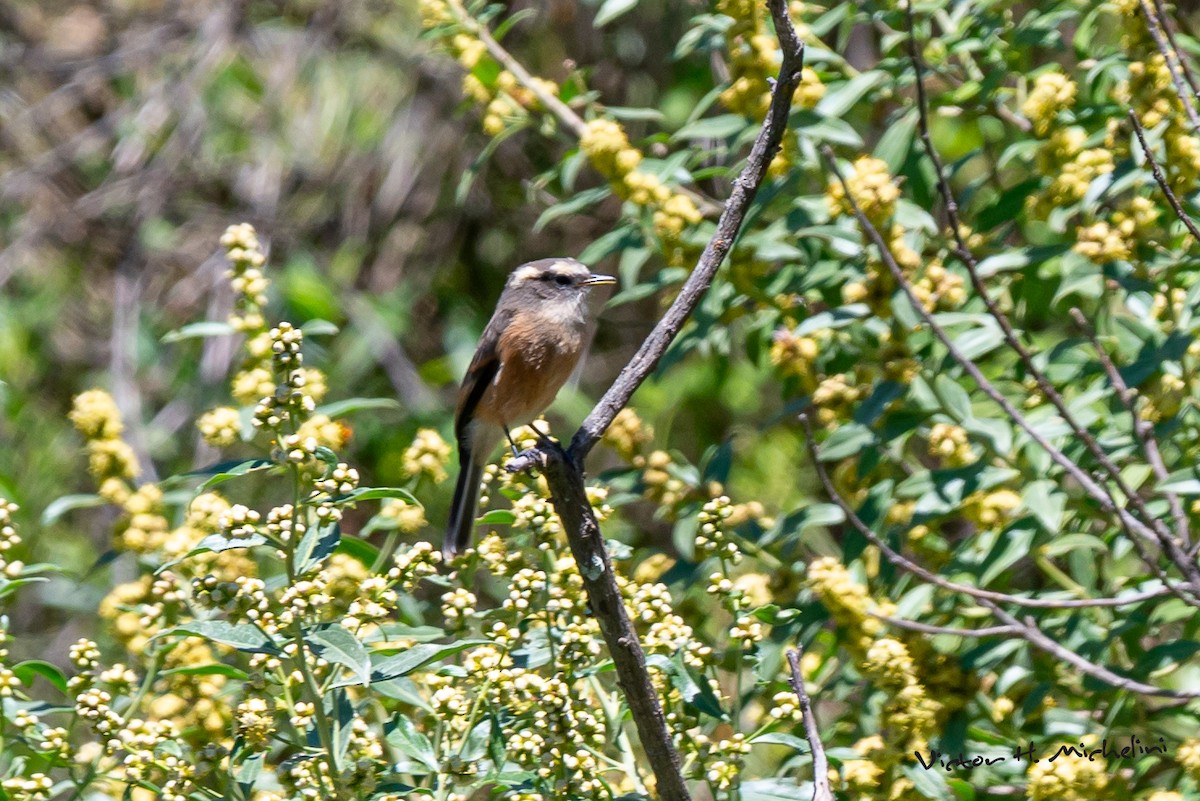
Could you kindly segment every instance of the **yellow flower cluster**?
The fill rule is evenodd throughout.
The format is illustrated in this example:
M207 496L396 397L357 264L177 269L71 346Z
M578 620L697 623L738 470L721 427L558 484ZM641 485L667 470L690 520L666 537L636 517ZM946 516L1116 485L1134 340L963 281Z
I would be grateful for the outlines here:
M120 498L122 488L128 493L127 483L123 480L135 478L139 473L135 455L131 447L121 439L124 426L115 402L107 392L96 388L79 394L74 400L70 420L86 439L89 458L89 470L101 487L101 493L109 500Z
M1098 264L1104 264L1111 261L1125 261L1131 258L1135 243L1130 241L1120 230L1103 221L1086 226L1081 226L1076 229L1076 242L1071 249Z
M1045 136L1056 122L1060 112L1070 109L1076 99L1077 87L1074 81L1058 71L1042 72L1035 80L1034 87L1023 104L1022 111L1032 124L1034 133L1039 136Z
M8 552L20 544L21 540L14 525L13 516L19 509L18 505L0 496L0 573L9 578L14 578L20 575L24 567L22 561L9 559ZM0 653L0 659L5 654Z
M732 19L733 23L726 32L731 83L721 94L721 102L733 112L755 119L763 119L770 102L770 92L768 79L777 73L781 57L776 39L768 31L763 5L749 0L719 0L716 10ZM824 96L826 88L814 71L805 66L800 84L795 93L793 102L796 108L812 108ZM798 24L797 33L802 37L808 34L806 26ZM794 15L803 9L802 4L793 4L798 7L791 10Z
M436 484L448 479L446 468L451 456L451 448L436 430L427 428L419 429L413 441L403 454L402 461L404 472L410 477L427 477Z
M822 426L831 426L835 421L848 419L853 410L854 405L863 395L867 388L853 383L853 376L840 373L823 378L812 393L812 401L816 409L817 422Z
M261 308L267 303L266 293L269 284L262 270L265 263L265 256L254 228L248 222L229 226L220 239L221 245L225 248L230 267L226 274L235 292L235 309L228 322L236 330L246 332L257 332L265 326Z
M834 557L822 557L811 562L807 569L807 585L817 596L839 626L848 630L851 649L859 657L864 656L871 643L883 632L883 624L876 618L871 616L872 612L878 611L865 586L855 581L843 564Z
M931 428L928 437L928 454L941 460L942 464L948 467L961 467L974 461L975 457L966 430L959 426L946 423L935 423Z
M1179 745L1175 753L1176 761L1194 781L1200 782L1200 738L1189 738Z
M1115 99L1136 111L1144 128L1155 129L1163 125L1162 138L1166 157L1159 160L1166 170L1168 180L1176 192L1187 193L1194 191L1200 178L1200 140L1192 130L1184 112L1183 103L1175 90L1168 64L1160 53L1150 51L1144 60L1130 62L1129 67L1129 79L1114 90ZM1154 42L1143 40L1130 47L1154 51Z
M806 389L810 389L816 376L814 364L820 352L820 346L816 336L798 336L793 327L789 325L777 328L773 335L769 355L771 363L784 375L789 375L802 379Z
M1085 196L1088 186L1098 177L1114 170L1114 159L1112 151L1107 148L1082 149L1087 134L1080 128L1073 126L1057 129L1041 144L1036 156L1037 169L1043 175L1055 176L1044 192L1029 197L1026 202L1027 211L1043 219L1054 209L1074 204Z
M204 414L197 421L197 427L203 438L207 443L216 447L227 447L237 442L242 433L240 413L232 407L223 406L215 408Z
M1139 417L1150 422L1162 422L1178 415L1189 395L1188 386L1184 379L1171 373L1160 373L1145 386L1141 393L1143 402L1139 410Z
M963 516L985 529L1000 528L1007 523L1021 504L1021 497L1012 490L1004 488L971 494L963 501Z
M882 231L886 229L885 223L893 216L896 203L900 196L900 188L891 175L885 162L875 157L865 155L858 158L844 177L850 196L866 218ZM846 190L836 177L827 185L826 198L831 214L835 217L845 214L852 214L852 207L846 196Z
M1078 755L1080 750L1075 743L1070 743L1071 750L1058 752L1053 760L1041 759L1031 764L1027 771L1027 791L1030 801L1091 801L1102 796L1108 785L1108 769L1106 760L1101 756ZM1087 736L1082 744L1089 748L1095 738Z
M904 643L892 638L880 638L871 645L861 665L864 675L888 695L882 714L891 752L906 755L926 747L928 737L934 733L941 704L929 696L918 675L917 666Z
M623 459L630 462L640 455L646 445L653 441L654 433L652 427L644 422L633 408L625 407L620 411L604 434L602 440Z
M580 146L595 169L609 181L617 195L651 212L655 231L664 242L671 246L676 260L682 259L682 250L677 246L680 236L687 226L698 224L704 218L691 198L673 190L654 174L638 169L643 158L642 153L631 145L623 128L618 122L605 118L597 118L588 122L580 139Z

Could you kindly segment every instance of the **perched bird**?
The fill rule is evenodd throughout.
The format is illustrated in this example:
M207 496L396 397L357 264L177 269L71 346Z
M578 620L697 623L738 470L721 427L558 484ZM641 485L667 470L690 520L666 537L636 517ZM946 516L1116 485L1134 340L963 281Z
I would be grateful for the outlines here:
M460 467L442 554L448 558L463 551L471 542L483 470L502 435L516 448L509 431L512 427L530 422L549 406L574 369L586 347L593 317L587 300L592 286L617 283L613 276L593 274L587 266L571 258L549 258L522 264L511 274L469 366L458 397L455 428Z

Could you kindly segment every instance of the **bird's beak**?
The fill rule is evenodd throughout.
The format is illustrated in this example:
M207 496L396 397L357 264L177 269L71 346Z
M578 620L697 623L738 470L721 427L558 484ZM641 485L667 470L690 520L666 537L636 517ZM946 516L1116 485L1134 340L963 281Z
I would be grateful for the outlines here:
M591 274L581 283L584 286L609 285L617 283L617 279L613 276L601 274Z

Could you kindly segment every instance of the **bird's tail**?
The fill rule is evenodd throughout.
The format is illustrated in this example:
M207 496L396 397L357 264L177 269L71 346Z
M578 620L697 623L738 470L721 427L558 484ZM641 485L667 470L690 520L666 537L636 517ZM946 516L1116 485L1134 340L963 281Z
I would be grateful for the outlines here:
M442 554L444 559L449 559L465 550L471 544L484 466L484 455L476 448L460 443L460 469L451 507L450 517L443 545Z

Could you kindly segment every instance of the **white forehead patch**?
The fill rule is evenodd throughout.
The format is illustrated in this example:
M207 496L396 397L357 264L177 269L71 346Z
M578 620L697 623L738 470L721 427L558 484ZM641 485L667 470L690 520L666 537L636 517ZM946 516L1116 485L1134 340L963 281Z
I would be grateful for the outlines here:
M518 269L514 274L512 279L513 283L521 283L536 279L541 276L542 270L532 265L525 265Z

